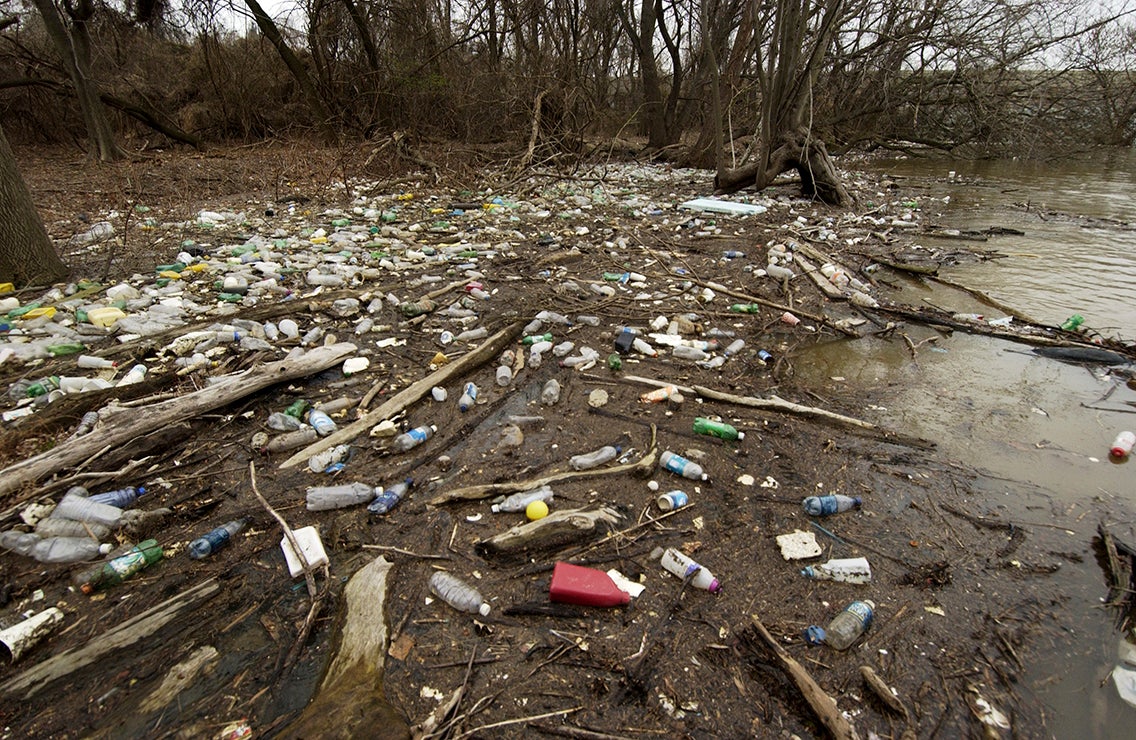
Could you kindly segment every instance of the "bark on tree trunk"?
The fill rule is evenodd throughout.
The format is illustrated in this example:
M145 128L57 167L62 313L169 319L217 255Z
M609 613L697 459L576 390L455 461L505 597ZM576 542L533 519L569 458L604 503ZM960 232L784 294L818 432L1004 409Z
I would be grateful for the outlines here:
M86 40L85 27L78 37L73 37L68 31L52 0L32 0L40 13L47 33L73 83L90 140L91 148L87 154L99 161L108 162L122 158L123 153L117 144L96 83L92 79L89 63L89 44Z
M812 137L807 130L799 129L784 137L772 150L769 159L769 166L764 171L755 163L737 169L720 172L715 179L715 192L719 194L736 192L746 187L753 186L759 191L765 188L781 173L796 169L802 183L802 195L830 205L846 207L853 203L853 199L837 175L835 166L822 141Z
M31 195L16 166L13 153L0 126L0 224L5 225L0 230L0 282L11 282L21 286L51 283L66 276L68 271L56 251L33 204Z

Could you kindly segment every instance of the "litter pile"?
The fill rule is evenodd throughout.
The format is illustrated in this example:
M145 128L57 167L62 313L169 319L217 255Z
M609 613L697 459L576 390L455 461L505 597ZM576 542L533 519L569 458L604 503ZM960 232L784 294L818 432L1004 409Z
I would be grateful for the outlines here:
M34 296L6 294L0 377L6 384L0 623L12 659L0 667L1 722L20 736L165 733L205 737L305 736L330 721L394 737L529 736L535 731L581 737L773 735L942 729L957 735L978 721L993 732L1039 728L1043 715L1006 681L1041 628L1037 615L1049 559L1039 539L997 539L976 525L942 528L947 505L962 508L967 471L934 460L932 445L862 418L862 399L815 399L792 382L796 349L887 327L888 289L870 252L897 264L896 240L919 227L921 214L906 201L875 204L871 215L827 211L782 193L730 200L699 197L702 173L625 164L581 175L571 184L532 186L526 199L489 191L387 191L362 181L329 196L326 210L273 202L243 212L203 210L187 221L142 220L162 264L112 284L81 282ZM980 651L988 602L1023 626ZM109 217L75 240L94 255L111 248L122 226ZM1012 557L1039 566L1011 573L999 565Z

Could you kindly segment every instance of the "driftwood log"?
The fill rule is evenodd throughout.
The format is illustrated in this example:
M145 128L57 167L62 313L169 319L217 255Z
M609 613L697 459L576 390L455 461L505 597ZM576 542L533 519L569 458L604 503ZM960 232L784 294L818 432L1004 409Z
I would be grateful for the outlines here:
M389 739L410 737L409 727L384 699L382 686L383 672L389 637L386 625L385 604L390 563L380 556L353 575L345 588L345 611L338 648L315 696L298 718L281 732L280 738L344 738L365 737Z
M0 686L0 693L19 696L27 700L56 680L92 664L113 653L124 651L130 651L140 654L141 647L139 643L219 592L220 587L215 579L209 579L92 638L83 646L62 652L10 679ZM184 632L179 637L187 636Z
M475 548L484 555L513 555L536 550L547 550L603 534L614 527L623 518L618 511L610 507L600 507L593 509L558 510L541 519L516 526L505 532L478 543Z
M68 440L45 452L12 465L0 472L0 497L12 494L52 474L164 427L224 406L272 385L317 373L329 368L357 349L353 343L339 343L313 349L299 357L270 363L221 378L218 382L192 393L142 407L111 407L100 411L100 423L94 433Z
M314 455L337 445L348 443L377 423L395 414L424 397L434 386L444 384L454 377L459 376L483 364L502 352L521 332L524 323L517 321L510 324L490 337L482 344L456 361L444 365L434 372L401 391L374 410L367 413L351 424L302 449L280 464L280 468L288 468L307 461Z

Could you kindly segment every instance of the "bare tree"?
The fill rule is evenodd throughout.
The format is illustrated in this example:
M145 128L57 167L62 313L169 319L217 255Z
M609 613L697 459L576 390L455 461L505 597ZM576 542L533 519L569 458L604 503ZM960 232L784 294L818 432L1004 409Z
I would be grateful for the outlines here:
M12 282L19 286L46 284L62 278L69 273L56 251L33 204L31 195L16 166L14 155L0 126L0 222L5 226L0 231L0 281Z

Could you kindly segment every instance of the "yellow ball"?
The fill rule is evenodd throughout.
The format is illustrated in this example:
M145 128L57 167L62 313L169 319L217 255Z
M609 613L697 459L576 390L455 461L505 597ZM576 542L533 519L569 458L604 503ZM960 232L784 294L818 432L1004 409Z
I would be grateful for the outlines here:
M549 514L549 509L547 505L544 501L538 500L529 503L526 508L525 512L527 517L531 522L545 517Z

